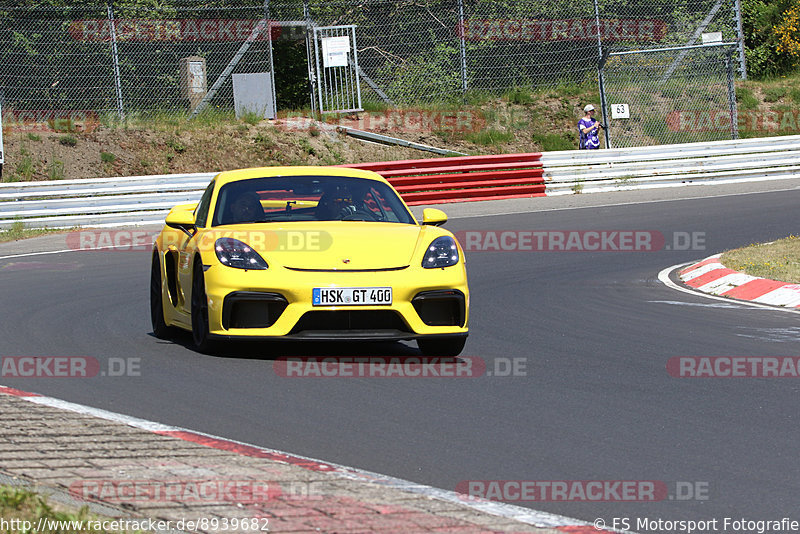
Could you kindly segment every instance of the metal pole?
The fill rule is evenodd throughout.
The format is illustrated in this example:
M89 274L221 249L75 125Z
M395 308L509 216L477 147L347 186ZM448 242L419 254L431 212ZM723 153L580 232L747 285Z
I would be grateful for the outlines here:
M308 65L309 93L311 102L312 115L315 116L318 111L317 99L317 92L318 74L319 70L318 65L318 51L317 34L313 27L308 4L308 0L304 0L303 5L303 14L306 25L306 42Z
M598 0L594 0L594 4L596 23L596 32L598 47L598 76L601 110L602 116L605 123L604 134L606 148L611 148L610 126L606 116L606 109L607 111L604 78L604 62L601 34L600 31L600 21Z
M357 110L362 110L361 92L360 86L360 82L357 70L355 70L354 73L356 87L357 97ZM352 26L352 31L353 57L356 68L358 67L357 45L356 40L356 26Z
M112 54L114 70L114 74L116 93L116 101L118 114L120 121L124 120L124 112L122 95L117 43L115 23L111 4L107 4L107 11L110 24L110 29L112 45Z
M738 114L735 91L734 78L733 59L732 57L733 53L730 48L726 53L725 61L727 74L728 92L731 127L731 138L735 140L738 139Z
M458 0L459 21L460 35L460 50L461 72L462 94L466 93L468 88L467 83L467 69L466 56L465 35L464 37L465 29L465 21L463 0Z
M741 6L740 0L735 0L735 6L734 6L737 25L737 35L739 58L740 67L739 68L742 80L747 80L747 75L745 59L744 42L744 36L742 23Z
M269 0L264 0L264 17L267 21L268 43L268 54L270 70L270 81L272 97L272 103L271 118L277 118L277 99L275 81L275 73L273 55L273 25L270 17L269 4Z

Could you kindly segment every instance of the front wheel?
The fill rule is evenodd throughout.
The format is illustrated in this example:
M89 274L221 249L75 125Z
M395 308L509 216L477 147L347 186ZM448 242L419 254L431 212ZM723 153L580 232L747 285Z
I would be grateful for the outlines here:
M159 339L168 339L174 330L165 323L163 307L163 296L161 272L161 268L159 255L156 251L153 255L151 270L150 291L150 305L151 323L154 336Z
M419 349L426 356L432 356L451 357L458 356L462 351L466 342L466 336L453 336L449 337L427 338L419 338L417 342Z
M213 347L213 343L210 338L209 333L208 304L204 281L204 273L202 262L196 261L194 267L192 284L191 307L192 336L195 347L199 352L206 353L211 352Z

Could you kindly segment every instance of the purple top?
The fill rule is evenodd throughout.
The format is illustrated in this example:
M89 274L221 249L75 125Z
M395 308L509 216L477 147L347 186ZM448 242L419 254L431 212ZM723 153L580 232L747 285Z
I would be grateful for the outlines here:
M580 149L599 149L599 144L598 129L593 130L587 134L583 133L583 129L590 127L598 121L592 117L588 118L581 118L578 125L580 136Z

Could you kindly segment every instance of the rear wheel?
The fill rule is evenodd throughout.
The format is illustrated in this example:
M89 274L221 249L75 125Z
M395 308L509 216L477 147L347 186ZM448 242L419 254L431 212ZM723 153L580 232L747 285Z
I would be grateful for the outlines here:
M201 261L196 261L194 267L193 273L191 303L191 317L193 342L197 350L204 353L212 352L213 347L213 343L210 339L209 333L208 302L205 290L203 265Z
M159 253L155 252L152 259L150 286L150 302L151 324L155 337L161 339L166 339L170 337L174 330L165 323L163 308L163 296L161 272Z
M465 345L466 340L466 336L452 336L450 337L428 338L418 338L417 343L420 350L425 356L458 356L462 351Z

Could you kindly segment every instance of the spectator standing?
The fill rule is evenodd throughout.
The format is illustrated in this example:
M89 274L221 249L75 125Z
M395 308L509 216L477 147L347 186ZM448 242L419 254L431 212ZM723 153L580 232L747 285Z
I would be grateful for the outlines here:
M598 135L599 129L603 126L594 117L596 110L592 104L589 104L584 107L585 116L579 121L578 126L580 137L579 149L598 149L600 144Z

